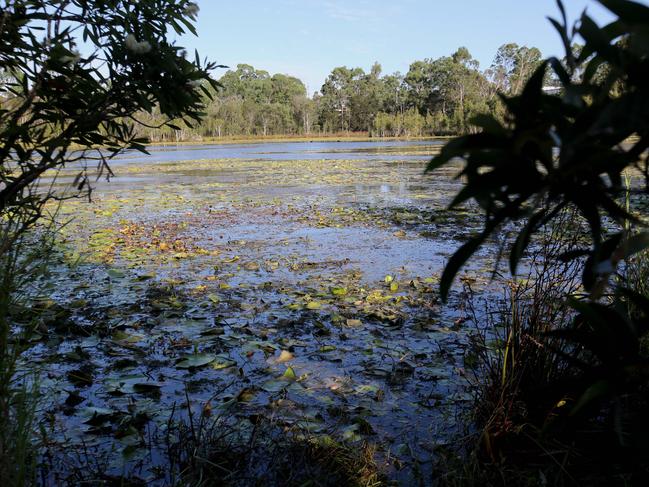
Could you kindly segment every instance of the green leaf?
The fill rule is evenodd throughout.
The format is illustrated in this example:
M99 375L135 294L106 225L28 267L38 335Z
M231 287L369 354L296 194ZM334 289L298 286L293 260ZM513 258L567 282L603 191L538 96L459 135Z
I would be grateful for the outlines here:
M577 415L581 410L598 400L609 395L614 390L609 380L601 380L591 385L585 392L584 392L571 410L569 415L573 416Z
M217 355L202 353L198 353L200 354L195 354L186 356L179 360L176 364L176 368L183 369L199 368L207 365L213 362L217 359Z
M636 2L625 0L599 0L599 2L612 12L618 16L624 21L629 24L645 24L649 23L649 8L645 5Z
M293 368L289 366L285 371L282 377L286 379L293 380L297 379L297 376Z
M332 287L331 290L332 295L337 296L343 296L347 294L347 288L345 287Z
M540 210L530 218L529 218L527 223L519 233L512 247L510 254L510 270L512 275L516 275L518 262L527 248L529 244L531 236L537 229L538 224L547 214L546 210Z

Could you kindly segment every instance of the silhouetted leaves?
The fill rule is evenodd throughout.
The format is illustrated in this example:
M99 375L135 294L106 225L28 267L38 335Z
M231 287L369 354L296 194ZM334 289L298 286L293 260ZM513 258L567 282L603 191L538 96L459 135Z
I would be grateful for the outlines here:
M431 171L459 158L464 162L460 176L466 177L466 185L450 204L456 206L472 199L485 211L487 217L483 236L479 240L471 239L450 261L442 281L442 294L446 298L450 282L470 255L502 224L525 220L510 250L510 266L513 273L541 223L550 223L563 208L575 207L590 229L592 245L584 274L584 285L591 289L599 272L595 267L620 251L605 235L604 218L620 224L627 222L642 223L616 202L623 191L622 172L629 168L646 166L646 155L642 155L649 145L649 46L646 20L649 16L649 7L625 0L600 1L620 18L601 28L587 15L583 14L576 29L569 28L560 2L564 20L552 22L560 33L567 52L565 63L553 57L541 65L528 81L520 95L502 98L507 110L504 127L488 114L473 119L483 132L457 138L449 142L427 168ZM561 85L561 95L545 94L543 87L549 69ZM614 241L619 245L647 246L646 238L633 238ZM577 57L572 52L575 35L581 36L586 44Z
M212 62L188 61L182 48L171 43L167 37L169 25L178 33L195 32L193 23L197 6L189 1L143 1L103 2L84 0L65 2L39 0L30 2L9 2L3 10L0 26L0 197L0 217L22 215L23 225L15 229L18 233L31 226L41 216L44 204L50 199L63 197L49 188L35 188L46 171L77 163L83 167L75 183L77 191L91 192L90 177L96 161L97 176L111 176L109 162L126 148L145 152L145 141L136 135L137 113L158 110L163 117L162 124L172 126L171 120L178 119L187 124L199 121L203 113L206 85L216 88L219 84L210 78L210 71L218 67ZM81 53L76 48L83 38L84 45Z

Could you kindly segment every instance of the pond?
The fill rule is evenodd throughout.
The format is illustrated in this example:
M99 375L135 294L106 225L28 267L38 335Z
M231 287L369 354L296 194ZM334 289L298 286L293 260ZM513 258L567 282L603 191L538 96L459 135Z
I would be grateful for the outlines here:
M438 299L438 280L446 260L468 234L478 229L482 221L476 209L445 210L459 184L454 166L424 175L425 164L445 141L363 142L274 143L150 147L150 156L129 152L113 162L114 179L97 182L91 202L75 199L62 203L58 218L65 223L57 258L38 300L46 316L26 356L24 367L43 371L39 385L44 397L39 416L50 445L47 484L75 478L81 468L102 470L96 474L137 476L149 485L166 485L164 433L171 421L188 420L190 411L231 418L245 429L258 414L271 417L275 424L329 437L348 445L373 444L388 476L406 484L428 475L438 446L447 444L467 426L461 414L470 398L464 364L471 329L465 323L464 297L459 283L444 306ZM487 247L469 267L473 272L487 266L490 252ZM80 460L82 451L102 460L100 469ZM69 183L72 171L59 175L59 187ZM485 278L471 284L478 290Z

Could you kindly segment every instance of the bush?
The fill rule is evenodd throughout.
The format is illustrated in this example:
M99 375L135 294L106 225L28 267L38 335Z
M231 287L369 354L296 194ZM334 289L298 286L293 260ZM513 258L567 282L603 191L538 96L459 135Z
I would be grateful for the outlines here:
M574 28L569 27L561 1L562 22L552 20L566 48L565 60L550 58L539 67L518 96L502 97L506 110L503 120L487 113L473 119L480 132L451 140L429 164L429 171L461 157L466 184L453 200L451 208L474 198L486 214L483 232L469 239L448 261L441 280L441 295L446 298L456 273L490 237L505 228L516 228L516 238L508 241L510 270L513 276L534 248L537 236L548 228L558 228L557 243L566 239L577 244L569 249L554 248L542 257L546 263L530 284L513 283L508 293L508 305L500 315L505 324L498 349L487 347L494 326L487 331L479 350L484 372L478 414L483 430L483 460L556 473L555 484L573 481L591 484L646 484L649 477L648 439L649 421L643 413L649 405L649 356L645 345L649 336L649 300L646 293L646 255L649 239L645 220L633 210L639 195L646 193L649 182L649 7L629 0L599 0L617 19L601 28L585 13ZM558 80L562 92L555 97L542 91L549 70ZM627 175L635 169L643 176L644 188L631 187ZM567 211L578 215L572 228L560 225ZM574 48L577 34L585 41L582 49ZM574 294L578 274L581 293ZM581 234L582 225L589 229L585 240ZM568 272L555 272L571 264Z

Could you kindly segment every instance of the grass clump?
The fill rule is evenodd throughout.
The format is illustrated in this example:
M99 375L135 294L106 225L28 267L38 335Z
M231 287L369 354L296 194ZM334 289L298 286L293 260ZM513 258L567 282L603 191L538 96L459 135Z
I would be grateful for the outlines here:
M332 486L375 487L386 485L383 475L375 459L376 447L369 443L357 443L353 446L334 440L331 436L311 434L297 424L289 425L257 414L242 418L227 416L193 418L191 414L189 420L173 424L168 430L167 443L168 465L173 484L197 486L304 486L325 487Z
M649 296L646 292L646 271L649 267L646 252L632 258L618 278L625 285L596 300L585 298L580 283L583 266L579 261L563 261L557 257L568 253L578 246L578 234L564 226L556 226L544 234L529 259L527 276L508 283L499 306L487 306L484 313L473 310L473 319L479 326L473 340L472 362L476 391L474 419L477 430L465 456L450 452L445 458L451 473L440 476L441 485L645 485L649 480L649 421L645 415L649 402L647 374L649 370L648 337Z

